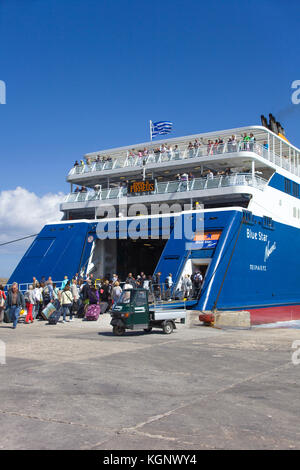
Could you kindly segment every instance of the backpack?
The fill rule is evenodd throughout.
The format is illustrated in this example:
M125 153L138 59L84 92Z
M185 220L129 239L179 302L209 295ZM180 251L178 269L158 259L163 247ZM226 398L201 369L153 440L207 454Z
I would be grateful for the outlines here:
M94 292L90 289L88 293L88 299L89 297L90 304L96 304L98 303L98 299L97 294L98 293Z
M48 286L45 286L42 293L43 301L46 302L50 302L50 291Z

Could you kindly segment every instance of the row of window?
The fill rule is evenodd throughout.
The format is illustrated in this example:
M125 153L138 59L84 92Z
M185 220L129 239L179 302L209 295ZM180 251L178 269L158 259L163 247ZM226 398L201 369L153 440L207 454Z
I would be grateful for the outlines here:
M300 195L299 184L292 181L287 178L285 178L284 183L284 189L286 193L291 195L297 198L299 198Z

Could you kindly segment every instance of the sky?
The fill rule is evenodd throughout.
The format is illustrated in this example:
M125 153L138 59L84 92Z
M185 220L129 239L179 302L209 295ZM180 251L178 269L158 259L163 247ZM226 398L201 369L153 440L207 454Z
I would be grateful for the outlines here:
M298 0L211 0L207 2L199 0L152 0L0 0L0 79L6 83L6 104L0 104L0 176L0 243L38 232L46 222L60 219L59 204L63 194L69 192L66 176L75 161L86 153L108 148L139 143L149 140L149 120L171 120L174 124L173 137L250 125L260 124L260 115L273 113L285 128L287 136L294 145L300 147L300 105L291 104L292 82L300 79L299 56L300 34L299 30L300 4ZM0 246L0 276L9 276L29 242Z

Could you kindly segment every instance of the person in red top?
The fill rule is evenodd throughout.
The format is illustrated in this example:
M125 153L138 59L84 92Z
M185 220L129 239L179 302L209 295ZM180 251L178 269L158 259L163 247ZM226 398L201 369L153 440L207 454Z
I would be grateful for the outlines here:
M5 306L6 295L4 291L4 287L1 285L0 286L0 323L3 323L4 314Z

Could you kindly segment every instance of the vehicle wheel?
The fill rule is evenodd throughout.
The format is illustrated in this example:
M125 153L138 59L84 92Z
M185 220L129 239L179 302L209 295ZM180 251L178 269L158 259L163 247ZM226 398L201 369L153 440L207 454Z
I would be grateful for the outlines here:
M166 334L171 334L173 331L173 323L171 321L167 321L163 326L163 332Z
M152 327L151 327L144 329L144 332L149 333L152 331Z
M114 326L113 329L113 334L117 336L121 336L124 335L125 331L125 328L120 326Z

